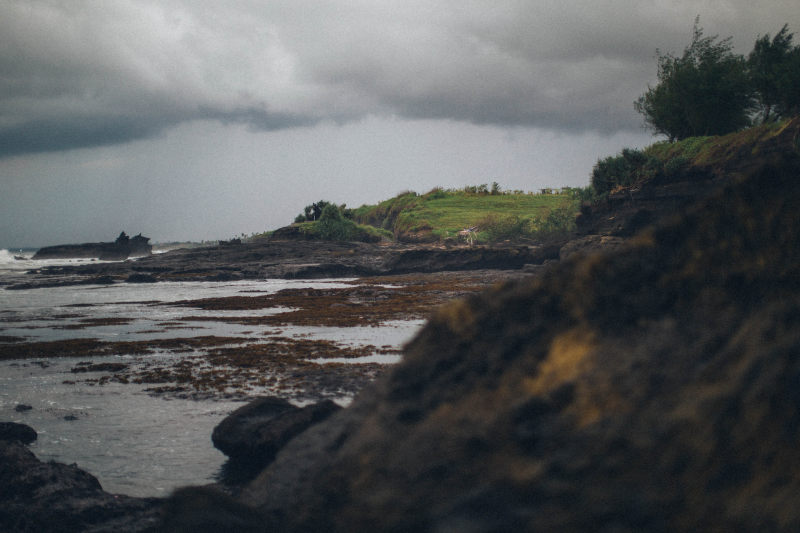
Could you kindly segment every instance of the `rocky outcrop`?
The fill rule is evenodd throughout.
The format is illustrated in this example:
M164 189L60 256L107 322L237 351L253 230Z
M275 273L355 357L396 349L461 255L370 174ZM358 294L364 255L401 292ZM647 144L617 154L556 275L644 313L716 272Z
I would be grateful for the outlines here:
M800 157L789 151L779 163L773 161L734 178L721 191L670 223L643 232L615 251L574 254L528 280L510 283L441 309L407 347L403 362L345 409L291 440L236 501L259 515L268 531L793 531L800 529L800 295Z
M131 238L123 231L114 242L106 242L60 245L44 247L37 251L33 259L91 258L97 258L103 260L123 260L133 256L143 256L152 254L152 247L149 243L149 239L139 234Z
M558 258L558 245L448 247L437 245L375 244L359 242L331 242L300 240L262 240L233 246L218 246L176 250L131 261L45 267L28 272L4 288L9 289L26 289L85 284L123 282L140 283L162 281L221 281L245 279L313 279L337 277L358 277L413 273L474 270L514 270Z
M501 247L483 246L463 247L451 249L439 247L422 247L403 251L387 258L384 267L385 273L396 274L414 272L432 272L452 270L505 269L511 270L520 269L528 264L541 264L548 260L558 258L559 246L505 246Z
M118 533L147 531L158 522L161 501L154 499L141 499L105 493L96 478L76 466L52 462L42 462L19 441L0 440L0 531L15 532L60 532L113 531Z

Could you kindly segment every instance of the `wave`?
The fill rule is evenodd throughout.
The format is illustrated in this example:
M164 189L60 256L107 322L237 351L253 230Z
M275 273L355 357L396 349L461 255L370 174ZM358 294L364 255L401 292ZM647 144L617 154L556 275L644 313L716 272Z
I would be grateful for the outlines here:
M12 252L6 249L0 249L0 264L12 264L18 261L17 257L22 257L27 260L33 255L29 252Z

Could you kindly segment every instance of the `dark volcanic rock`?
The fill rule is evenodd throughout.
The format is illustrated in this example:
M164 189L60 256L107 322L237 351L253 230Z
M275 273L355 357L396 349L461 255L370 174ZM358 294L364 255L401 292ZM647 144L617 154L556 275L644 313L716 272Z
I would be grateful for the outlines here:
M299 408L280 398L274 397L265 397L253 401L235 411L221 422L213 431L212 438L215 447L227 455L231 461L249 469L252 477L264 466L272 460L277 452L281 448L291 439L312 425L322 421L341 407L329 400ZM243 470L237 466L232 469Z
M520 270L526 265L537 265L558 258L558 246L506 246L445 247L440 245L377 244L358 242L333 242L298 240L276 240L272 239L226 246L218 246L177 250L141 258L133 261L45 267L32 271L5 288L10 289L31 289L126 280L130 282L174 281L219 281L272 278L293 279L313 279L333 277L356 277L448 271L481 270Z
M35 430L29 426L23 424L11 422L0 422L0 441L17 441L23 444L29 444L35 441L38 436Z
M96 478L76 467L54 462L42 463L21 443L0 441L0 531L13 532L73 532L96 531L135 532L148 530L157 522L160 501L153 499L141 499L105 493Z
M550 259L558 258L559 246L513 246L499 247L477 246L452 249L446 249L435 247L421 247L403 251L395 255L388 257L384 269L389 273L430 272L453 270L505 269L511 270L523 268L526 264L540 264Z

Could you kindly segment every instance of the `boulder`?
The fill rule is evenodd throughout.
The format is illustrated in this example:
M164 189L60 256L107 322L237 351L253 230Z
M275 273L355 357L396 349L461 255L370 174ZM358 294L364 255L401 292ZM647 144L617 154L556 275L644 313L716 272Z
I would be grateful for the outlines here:
M37 432L32 428L24 424L9 422L0 422L0 441L17 441L23 444L29 444L35 441L38 437Z
M341 408L330 399L300 408L283 399L275 397L265 397L257 399L238 409L225 418L212 432L212 441L214 446L228 456L232 462L247 466L253 475L272 460L277 452L291 439L312 425L323 420Z

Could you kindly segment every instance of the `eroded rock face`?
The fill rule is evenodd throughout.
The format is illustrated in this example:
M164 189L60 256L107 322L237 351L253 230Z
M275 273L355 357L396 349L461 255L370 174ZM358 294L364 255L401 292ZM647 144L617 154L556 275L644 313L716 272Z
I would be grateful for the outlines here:
M245 492L241 500L257 508L272 529L294 531L513 531L588 530L598 531L761 530L800 530L800 308L800 165L794 154L780 166L761 168L670 225L641 234L629 244L611 253L577 254L529 281L509 284L442 309L407 348L404 361L368 395L290 442Z

